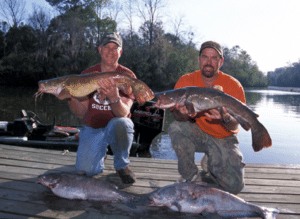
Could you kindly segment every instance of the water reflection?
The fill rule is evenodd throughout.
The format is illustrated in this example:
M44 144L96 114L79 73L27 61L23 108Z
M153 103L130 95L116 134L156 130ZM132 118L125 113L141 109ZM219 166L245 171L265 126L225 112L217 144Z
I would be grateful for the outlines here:
M42 121L47 124L52 124L55 118L56 125L71 126L76 126L81 125L81 121L71 114L66 101L61 101L52 95L48 94L44 94L42 97L38 98L36 102L35 101L34 95L38 88L16 87L0 86L0 121L12 121L20 117L20 111L23 109L35 112Z

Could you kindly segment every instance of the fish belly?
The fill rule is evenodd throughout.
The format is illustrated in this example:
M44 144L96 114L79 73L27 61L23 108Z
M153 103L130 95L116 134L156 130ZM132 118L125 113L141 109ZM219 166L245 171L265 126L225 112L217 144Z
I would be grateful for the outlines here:
M52 188L52 192L56 195L63 198L70 199L74 199L87 200L88 198L86 193L81 188L66 186L60 185L53 189Z

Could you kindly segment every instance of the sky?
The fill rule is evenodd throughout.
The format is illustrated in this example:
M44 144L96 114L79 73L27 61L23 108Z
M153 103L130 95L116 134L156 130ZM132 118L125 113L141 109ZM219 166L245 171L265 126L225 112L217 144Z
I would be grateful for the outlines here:
M277 68L288 66L291 63L300 61L300 15L299 11L300 7L300 0L200 0L169 0L168 6L164 10L164 27L170 25L170 21L183 15L183 20L182 31L191 30L194 32L194 41L199 48L202 42L209 40L213 40L228 48L231 48L236 45L247 52L256 63L261 71L265 73L269 71L273 71ZM25 0L29 13L33 2L47 8L52 8L45 0Z

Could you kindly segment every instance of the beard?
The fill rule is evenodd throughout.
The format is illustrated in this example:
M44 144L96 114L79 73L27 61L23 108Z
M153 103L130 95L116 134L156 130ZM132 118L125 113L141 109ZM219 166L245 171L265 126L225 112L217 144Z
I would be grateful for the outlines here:
M216 71L215 70L213 66L209 65L205 65L201 71L202 75L207 78L212 78L215 74Z

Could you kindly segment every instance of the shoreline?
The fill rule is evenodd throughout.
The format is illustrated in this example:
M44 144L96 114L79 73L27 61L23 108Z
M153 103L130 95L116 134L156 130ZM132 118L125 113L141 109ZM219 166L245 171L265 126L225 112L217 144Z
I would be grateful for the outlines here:
M283 91L296 92L300 92L300 88L296 87L280 87L272 86L268 86L268 89L271 90L278 90Z

